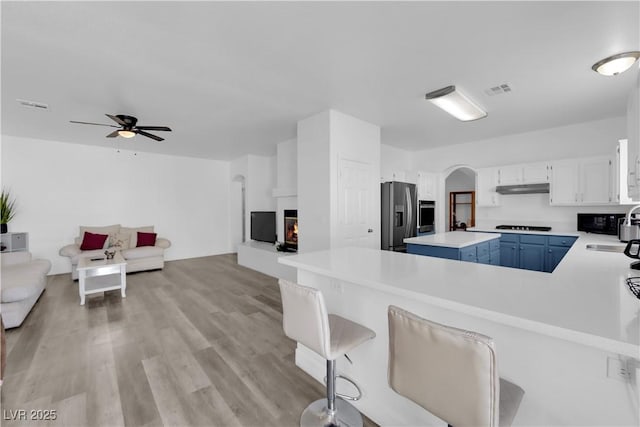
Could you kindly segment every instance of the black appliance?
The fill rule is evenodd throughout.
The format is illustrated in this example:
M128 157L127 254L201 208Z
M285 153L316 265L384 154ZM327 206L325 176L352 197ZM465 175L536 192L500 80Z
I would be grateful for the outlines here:
M276 212L270 211L253 211L250 216L251 218L251 239L253 240L274 243L276 242Z
M416 188L415 184L399 182L386 182L381 184L381 249L402 252L406 252L405 238L415 237L417 227Z
M418 233L427 233L435 231L435 201L421 200L418 203Z
M591 233L611 235L618 235L618 224L620 219L625 217L624 213L616 214L590 213L577 213L577 230Z
M498 225L495 229L502 230L512 230L535 231L545 231L543 232L551 231L552 227L546 226L539 226L517 225Z

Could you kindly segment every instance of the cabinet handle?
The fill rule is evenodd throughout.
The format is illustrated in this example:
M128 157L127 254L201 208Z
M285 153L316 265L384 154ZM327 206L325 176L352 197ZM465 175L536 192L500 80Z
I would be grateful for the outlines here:
M554 250L550 249L549 248L548 253L552 253L553 251Z

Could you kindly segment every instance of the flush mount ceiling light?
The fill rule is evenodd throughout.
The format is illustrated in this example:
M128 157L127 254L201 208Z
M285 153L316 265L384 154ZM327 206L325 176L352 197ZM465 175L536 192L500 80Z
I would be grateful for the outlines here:
M425 98L440 108L462 121L470 121L480 119L486 117L487 113L461 92L456 90L455 86L452 85L426 94Z
M592 70L600 74L607 76L611 76L619 74L627 70L637 61L640 56L640 51L630 51L610 56L596 63L592 66Z
M131 138L135 136L136 134L135 132L128 130L120 130L116 132L118 133L118 135L125 138Z

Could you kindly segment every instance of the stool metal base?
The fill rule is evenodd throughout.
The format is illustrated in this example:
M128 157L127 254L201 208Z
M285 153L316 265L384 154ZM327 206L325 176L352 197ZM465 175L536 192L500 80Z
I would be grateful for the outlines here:
M363 420L361 414L353 405L340 398L335 398L335 404L336 410L331 414L327 407L327 399L321 399L310 404L304 411L301 417L300 424L301 427L332 427L336 426L345 427L363 427Z

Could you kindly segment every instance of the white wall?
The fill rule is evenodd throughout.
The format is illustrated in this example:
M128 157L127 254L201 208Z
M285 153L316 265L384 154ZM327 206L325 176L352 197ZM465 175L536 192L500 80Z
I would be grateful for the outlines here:
M413 156L413 166L414 170L435 171L442 171L453 165L460 164L467 164L475 168L577 157L586 157L614 153L618 139L626 138L626 118L619 117L547 129L460 144L450 145L415 152Z
M297 195L297 141L294 139L282 142L277 145L276 163L277 175L277 189L282 189L288 191L293 191ZM284 210L297 209L298 205L297 196L288 196L284 197L277 197L276 200L277 235L280 242L284 242Z
M412 152L388 145L381 144L380 154L380 182L395 181L397 176L414 169L412 165ZM405 175L405 179L411 178Z
M299 231L298 235L300 252L308 252L330 248L330 219L329 215L330 195L330 187L329 178L330 174L329 149L330 134L329 123L329 110L300 121L297 126L298 150L297 166L298 174L298 215Z
M52 274L70 271L69 259L58 255L59 248L72 243L80 225L107 225L117 223L127 226L154 225L159 235L172 241L172 247L166 251L166 259L171 260L203 256L228 252L230 248L229 237L229 162L144 153L52 141L12 137L2 135L2 183L17 197L18 211L8 230L29 232L30 249L34 256L48 259L53 263Z
M230 167L230 175L231 179L238 179L244 176L245 196L245 223L246 241L250 240L250 232L251 228L250 219L250 213L253 211L276 211L276 202L272 195L272 191L275 186L276 180L276 156L264 156L248 155L239 158L232 161ZM237 215L240 215L241 208L241 200L237 200L239 196L233 196L234 204L234 216L231 224L235 229L232 236L235 236L233 250L236 250L238 239L238 227L241 234L241 223L238 223ZM241 190L241 186L234 184L232 186L235 195Z

